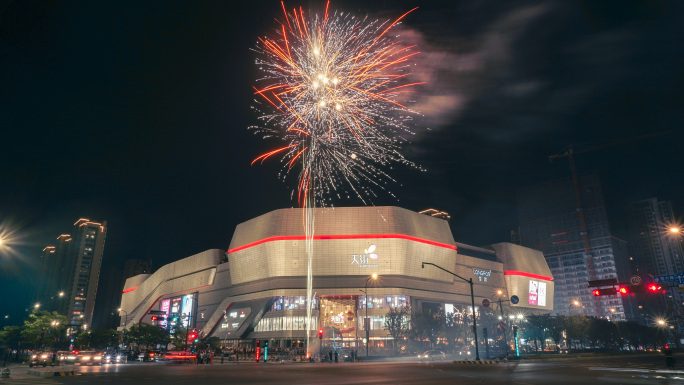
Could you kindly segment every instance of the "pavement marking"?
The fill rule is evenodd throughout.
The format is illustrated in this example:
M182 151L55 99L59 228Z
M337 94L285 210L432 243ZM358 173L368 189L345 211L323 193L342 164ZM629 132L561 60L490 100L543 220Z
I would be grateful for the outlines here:
M633 369L629 368L601 367L590 367L589 370L602 371L626 372L637 372L639 373L644 372L653 373L676 374L684 374L684 371L680 370L674 370L652 369L643 369L637 368Z

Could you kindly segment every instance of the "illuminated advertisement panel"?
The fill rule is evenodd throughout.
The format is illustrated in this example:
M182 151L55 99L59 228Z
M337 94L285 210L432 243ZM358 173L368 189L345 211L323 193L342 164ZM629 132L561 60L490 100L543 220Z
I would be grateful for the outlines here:
M169 326L174 326L178 323L174 321L173 320L174 318L178 318L180 317L181 309L181 297L177 297L179 298L174 298L170 300L171 302L170 316L172 320L169 322Z
M538 305L541 306L546 306L546 282L539 282L538 293Z
M537 281L530 280L529 283L529 304L532 305L537 305L538 303L538 288L539 282Z
M166 329L168 324L168 320L170 312L170 299L166 299L161 301L160 311L164 313L162 316L163 318L159 323L160 327Z
M194 315L192 314L193 304L193 299L194 295L187 295L182 298L182 304L181 315L182 323L183 327L188 327L190 322L190 318Z
M546 282L543 282L531 280L529 282L529 304L532 305L542 306L546 306Z

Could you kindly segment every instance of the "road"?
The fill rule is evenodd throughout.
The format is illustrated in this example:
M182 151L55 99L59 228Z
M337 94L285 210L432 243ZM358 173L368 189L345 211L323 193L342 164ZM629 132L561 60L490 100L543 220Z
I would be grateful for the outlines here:
M446 362L389 362L328 364L276 363L261 364L253 363L201 365L178 365L155 363L134 363L89 367L75 367L79 375L72 377L38 378L33 379L0 380L0 384L161 384L205 384L351 384L355 385L370 384L514 384L518 385L533 384L555 385L568 384L684 384L684 356L679 358L676 371L665 371L663 356L634 356L575 358L552 360L525 360L518 362L491 364L469 364Z

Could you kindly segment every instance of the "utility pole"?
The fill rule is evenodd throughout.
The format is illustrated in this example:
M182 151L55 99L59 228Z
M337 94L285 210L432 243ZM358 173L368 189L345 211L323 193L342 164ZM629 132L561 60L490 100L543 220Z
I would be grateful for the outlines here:
M435 264L426 262L422 262L422 269L426 265L431 265L452 275L470 284L471 299L473 326L473 330L475 342L476 352L476 360L480 362L479 352L477 332L477 328L475 312L474 299L473 283L472 278L468 280Z

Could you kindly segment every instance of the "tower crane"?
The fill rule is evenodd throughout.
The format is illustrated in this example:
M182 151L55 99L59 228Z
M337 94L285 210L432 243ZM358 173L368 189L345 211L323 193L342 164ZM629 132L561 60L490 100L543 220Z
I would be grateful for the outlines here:
M576 151L572 145L568 146L567 150L559 154L549 156L549 162L562 158L568 158L576 201L576 208L580 221L580 233L582 237L587 264L589 270L590 280L596 280L596 276L594 262L589 239L586 221L582 203L574 156L579 154L619 145L673 132L673 130L659 132L646 134L593 146L582 150ZM600 301L598 297L594 297L594 300L598 317L602 316Z

